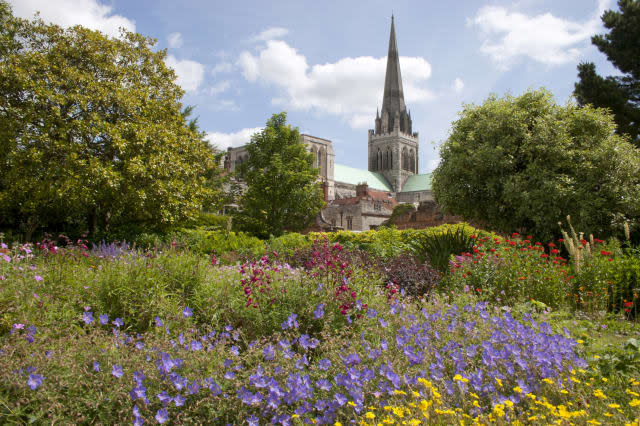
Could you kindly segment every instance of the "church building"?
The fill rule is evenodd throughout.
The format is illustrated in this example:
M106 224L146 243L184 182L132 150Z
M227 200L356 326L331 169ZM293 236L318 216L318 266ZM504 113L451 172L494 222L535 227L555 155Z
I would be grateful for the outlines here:
M319 171L319 180L323 186L326 205L316 223L319 228L339 228L351 230L368 230L376 227L390 217L393 209L399 203L417 203L434 199L430 189L430 174L419 174L419 134L412 131L412 120L410 112L405 105L400 66L393 16L392 16L382 108L376 112L373 129L368 130L368 170L359 169L335 163L334 149L330 140L304 134L300 135L302 140L314 157L314 165ZM225 160L225 168L232 173L237 166L248 158L246 146L229 148Z

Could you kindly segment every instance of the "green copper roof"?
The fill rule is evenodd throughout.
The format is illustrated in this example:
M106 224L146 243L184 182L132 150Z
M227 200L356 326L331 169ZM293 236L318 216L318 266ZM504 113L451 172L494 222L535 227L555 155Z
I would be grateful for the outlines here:
M431 190L431 174L419 174L410 176L406 181L403 187L401 192L407 192L418 191Z
M369 188L386 191L392 191L391 187L384 176L379 173L350 167L338 164L334 164L334 180L338 182L342 182L356 185L365 181L368 184Z

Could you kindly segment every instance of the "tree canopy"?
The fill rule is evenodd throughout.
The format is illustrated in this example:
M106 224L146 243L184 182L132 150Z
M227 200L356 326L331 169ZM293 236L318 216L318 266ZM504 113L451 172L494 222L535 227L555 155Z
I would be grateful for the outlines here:
M449 213L460 215L469 220L481 221L498 231L527 233L548 241L559 231L557 223L570 214L576 229L602 237L609 235L613 226L625 219L638 220L640 211L640 152L625 137L615 134L614 118L605 110L587 106L582 108L570 103L564 106L557 105L548 91L527 91L522 96L489 97L481 106L465 105L458 120L453 123L451 134L440 150L441 160L433 175L432 186L436 201Z
M164 62L166 51L152 51L156 40L122 30L120 38L110 38L101 33L78 26L66 29L37 20L29 21L13 17L7 3L0 0L0 209L5 227L23 226L28 235L37 227L70 222L94 229L120 223L136 223L151 226L166 226L194 216L215 195L206 181L218 173L215 156L195 124L188 123L180 102L184 92L176 83L176 75Z
M623 75L619 76L611 76L604 78L597 74L594 63L582 63L578 65L578 74L579 80L575 85L574 95L581 106L590 104L596 107L609 108L615 117L619 132L628 134L636 145L640 147L640 0L618 0L619 11L608 10L602 15L602 20L609 33L592 36L592 42Z
M271 117L262 131L253 135L247 147L248 153L248 160L240 165L238 175L246 184L247 188L240 198L239 209L235 217L235 222L238 227L260 237L279 236L285 231L300 231L309 226L323 206L323 195L317 179L319 173L313 166L313 156L307 150L300 137L298 129L286 124L286 113L282 112Z

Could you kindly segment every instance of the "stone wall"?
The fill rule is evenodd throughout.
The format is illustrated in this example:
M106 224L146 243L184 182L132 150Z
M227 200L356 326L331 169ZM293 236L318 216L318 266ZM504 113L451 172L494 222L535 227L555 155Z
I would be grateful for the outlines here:
M407 229L411 228L415 229L419 229L441 225L446 223L451 224L462 222L463 218L456 216L444 215L440 210L439 206L433 200L421 202L417 208L398 217L393 219L392 223L399 229Z

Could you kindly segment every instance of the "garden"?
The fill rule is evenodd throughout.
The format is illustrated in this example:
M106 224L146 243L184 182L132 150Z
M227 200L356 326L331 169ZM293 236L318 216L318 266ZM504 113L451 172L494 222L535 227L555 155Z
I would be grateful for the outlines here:
M640 415L640 327L638 323L640 283L640 254L626 239L604 241L575 232L567 222L568 230L556 241L539 242L521 234L498 235L463 224L404 231L388 228L361 233L289 234L263 241L242 233L202 228L182 231L164 237L142 236L135 243L115 242L98 244L49 236L34 244L2 243L0 251L0 418L3 424L43 423L154 424L507 424L639 424Z

